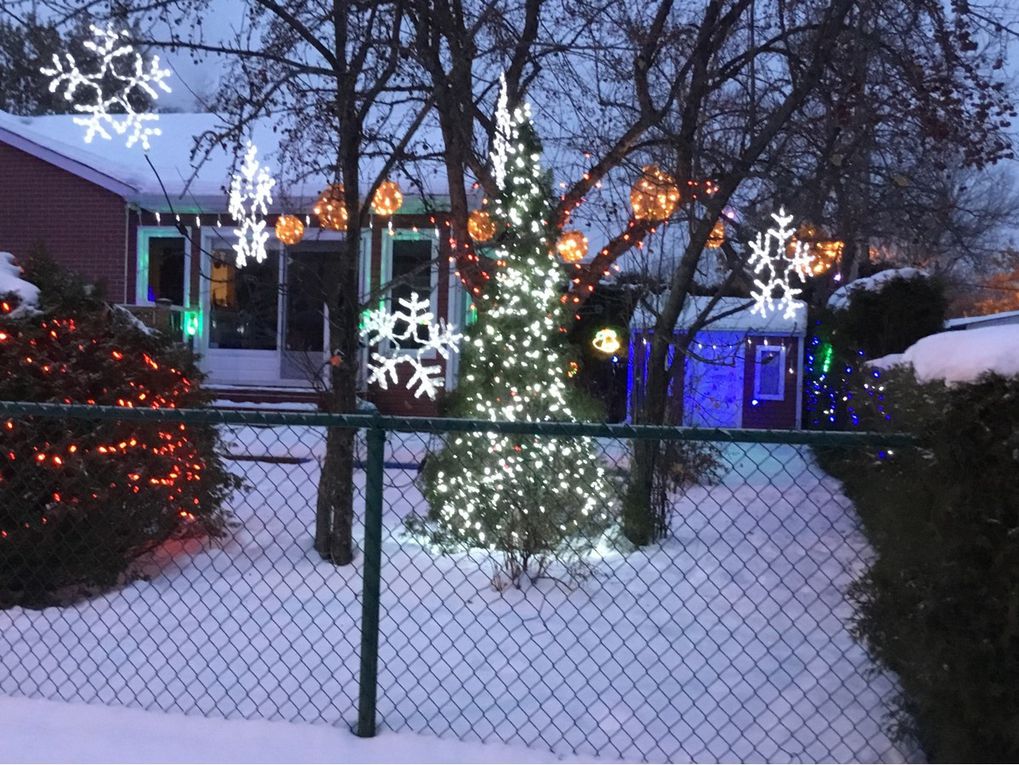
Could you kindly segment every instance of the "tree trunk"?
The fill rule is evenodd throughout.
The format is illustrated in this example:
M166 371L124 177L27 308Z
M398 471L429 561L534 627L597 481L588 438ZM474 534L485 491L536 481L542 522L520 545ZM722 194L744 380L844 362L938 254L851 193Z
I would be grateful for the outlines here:
M623 505L622 518L623 534L634 544L640 546L650 544L655 538L655 526L651 504L653 491L655 468L660 445L655 439L635 440L629 481ZM644 404L637 416L640 424L660 424L664 418L667 386L665 365L668 347L665 337L657 327L652 336L647 377L644 382L645 388Z
M340 362L331 367L331 384L328 403L330 412L351 413L356 411L356 398L358 347L358 266L361 229L355 223L348 228L344 252L327 267L326 282L329 286L330 338L335 356ZM354 561L353 532L354 504L353 500L355 444L356 429L334 427L327 430L326 451L318 489L314 548L323 558L337 565L348 565Z
M327 436L327 448L318 490L315 548L323 558L337 565L347 565L353 562L353 492L354 430L343 428L329 428Z

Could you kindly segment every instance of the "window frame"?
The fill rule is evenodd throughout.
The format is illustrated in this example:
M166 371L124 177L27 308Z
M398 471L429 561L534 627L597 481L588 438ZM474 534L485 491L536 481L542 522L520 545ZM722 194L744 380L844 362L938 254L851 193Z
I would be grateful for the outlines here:
M188 234L184 234L175 226L139 226L137 230L135 296L135 305L144 306L154 306L158 303L148 300L148 291L150 272L149 244L151 239L170 238L184 239L184 264L183 305L170 304L174 307L189 310L192 304L191 283L192 262L191 253L191 244L192 228L184 227Z
M394 308L392 292L392 278L394 251L394 244L398 241L429 241L431 254L429 272L430 285L429 308L435 320L442 318L439 314L439 237L431 230L396 229L391 232L385 229L381 233L382 241L380 271L380 285L385 285L384 299L387 310L391 312ZM417 355L420 349L394 349L390 341L380 344L384 353L392 353L398 355ZM421 359L436 359L436 353L433 349L421 353Z
M785 384L787 349L785 345L774 345L763 343L756 346L755 354L753 399L757 401L781 401L785 399ZM765 352L770 353L777 353L779 374L778 393L762 393L761 388L761 371L763 367L761 360Z

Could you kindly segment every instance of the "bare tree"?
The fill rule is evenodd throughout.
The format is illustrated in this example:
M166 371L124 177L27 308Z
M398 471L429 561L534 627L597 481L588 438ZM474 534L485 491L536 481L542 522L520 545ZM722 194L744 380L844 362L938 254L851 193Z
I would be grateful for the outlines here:
M229 40L206 34L202 21L205 14L217 12L214 0L159 0L117 3L116 13L146 31L136 42L141 45L214 56L231 64L229 82L217 104L223 126L199 137L193 154L196 167L218 146L239 147L258 120L271 120L281 135L280 147L284 186L323 176L343 183L343 201L349 214L338 257L329 260L323 284L333 357L340 362L329 366L328 409L338 412L355 412L358 376L359 256L363 231L368 225L374 189L397 168L414 174L416 161L434 154L434 148L419 153L415 139L432 106L405 54L408 30L404 0L378 0L368 3L351 0L246 0L242 25ZM354 430L331 427L318 492L314 548L325 558L341 566L352 561ZM62 3L70 20L84 11L97 12L96 4L85 0L67 0Z

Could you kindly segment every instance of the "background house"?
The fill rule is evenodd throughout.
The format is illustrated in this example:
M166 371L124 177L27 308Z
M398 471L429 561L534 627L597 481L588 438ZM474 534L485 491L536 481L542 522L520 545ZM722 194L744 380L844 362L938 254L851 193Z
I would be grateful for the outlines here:
M672 366L667 417L668 423L707 427L788 429L801 426L804 340L807 314L807 304L798 301L791 319L774 310L764 317L752 313L752 301L745 298L724 297L720 299L710 314L718 317L697 333L690 347L690 354L677 360L671 352L669 360ZM642 304L636 311L630 325L628 388L628 410L631 420L642 404L652 335L657 313L653 306ZM690 297L677 323L677 338L689 330L709 299L704 297ZM644 302L656 302L652 296Z
M162 132L148 153L105 140L83 143L83 129L68 115L27 118L0 113L0 244L22 261L41 247L53 259L87 279L103 283L108 298L187 340L201 356L201 365L222 397L235 400L310 401L321 386L330 348L322 282L327 260L339 257L342 233L320 228L311 208L330 178L314 177L278 184L267 226L271 234L279 213L297 214L306 224L304 239L287 247L271 236L266 261L237 267L233 253L234 223L228 214L227 191L233 170L233 147L215 147L201 164L191 157L193 142L177 136L198 136L217 127L217 117L209 114L161 114ZM431 297L433 313L461 325L469 302L449 260L449 237L440 213L447 203L444 188L434 185L437 174L429 181L415 180L416 197L407 193L411 183L402 183L406 200L397 215L374 218L362 241L360 270L362 301L388 305L412 290ZM363 392L386 413L434 415L435 402L414 396L399 384ZM269 123L253 127L259 158L278 177L287 175L273 166L278 140ZM456 383L456 358L435 360L444 367L447 390ZM396 277L400 285L386 287Z
M1019 311L1008 311L982 315L949 319L945 323L945 330L967 330L994 326L1019 325Z

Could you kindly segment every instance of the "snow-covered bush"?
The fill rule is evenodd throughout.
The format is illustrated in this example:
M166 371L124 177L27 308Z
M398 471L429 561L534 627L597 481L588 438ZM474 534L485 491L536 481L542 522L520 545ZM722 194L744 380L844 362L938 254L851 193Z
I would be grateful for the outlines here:
M1013 324L958 331L941 332L922 338L900 354L890 354L867 363L872 369L890 369L902 366L910 367L920 381L944 380L949 383L972 382L985 373L992 372L1008 377L1019 375L1019 324Z
M901 367L876 377L893 427L916 434L919 446L865 451L817 450L825 469L842 479L846 494L853 500L877 554L873 567L855 583L852 593L857 606L855 630L880 662L898 674L902 686L900 731L917 736L931 761L1019 761L1019 728L1016 724L1019 691L1019 378L986 373L973 382L948 384L940 380L919 383L910 367ZM861 426L872 429L886 423L885 414L864 413ZM876 401L863 391L862 400Z
M114 585L128 573L133 560L169 539L220 534L224 526L223 499L237 485L216 456L217 432L210 426L7 415L0 419L0 606L59 604ZM37 293L23 286L0 295L0 400L169 408L199 406L206 400L199 386L200 375L189 352L157 334L145 332L80 282L47 261L31 265L20 281L40 287ZM37 304L30 311L25 296Z
M857 281L836 293L825 310L814 316L815 337L808 349L806 421L814 426L842 429L860 425L856 399L849 393L859 379L867 374L861 365L868 360L902 352L919 339L943 329L947 304L942 283L914 269L892 269ZM863 286L851 289L862 282Z
M946 319L947 301L942 283L911 268L881 272L869 279L874 282L871 288L850 290L845 300L830 305L836 309L831 320L837 347L849 352L862 351L868 359L903 351L919 339L942 330ZM886 273L894 276L879 280ZM850 288L865 279L851 284Z

